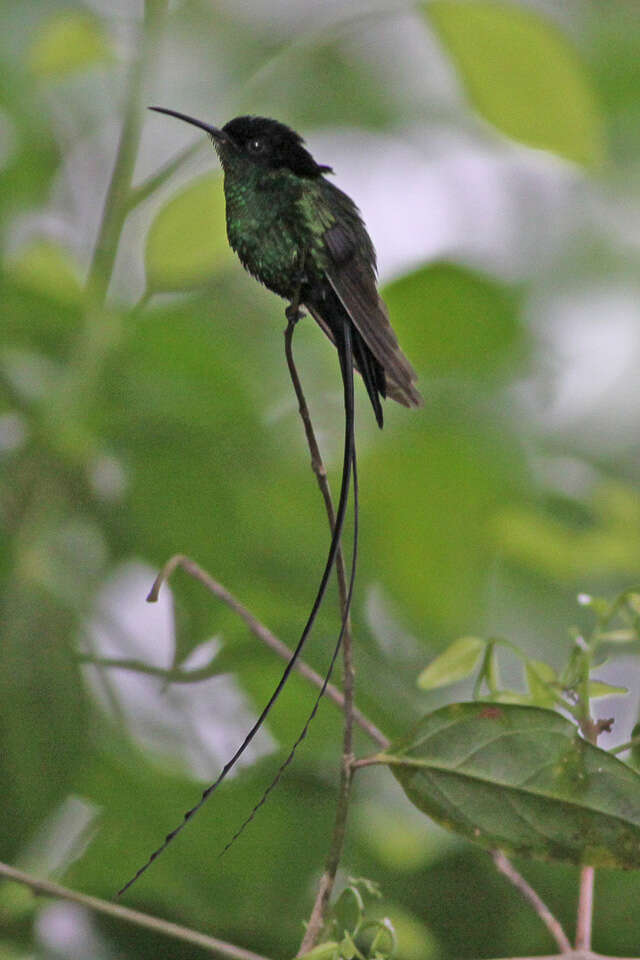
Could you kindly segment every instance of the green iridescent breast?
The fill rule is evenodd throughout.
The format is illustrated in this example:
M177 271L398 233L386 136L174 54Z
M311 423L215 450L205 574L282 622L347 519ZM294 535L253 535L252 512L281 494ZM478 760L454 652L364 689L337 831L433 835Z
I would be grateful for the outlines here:
M307 251L306 270L321 274L326 266L326 252L323 240L324 231L334 222L322 205L318 181L300 178L286 169L271 171L257 171L253 169L228 171L225 175L225 186L227 233L230 244L247 270L268 288L286 298L292 298L299 281L300 257L302 249Z

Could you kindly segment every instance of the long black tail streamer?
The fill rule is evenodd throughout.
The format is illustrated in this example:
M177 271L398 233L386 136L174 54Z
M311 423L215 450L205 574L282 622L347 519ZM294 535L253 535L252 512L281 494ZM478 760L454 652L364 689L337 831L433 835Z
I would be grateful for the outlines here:
M277 685L264 708L239 747L222 769L217 779L204 790L199 801L184 814L182 822L166 836L162 843L136 872L117 892L119 897L139 879L183 829L223 781L254 738L281 693L311 631L326 591L340 542L347 506L354 447L354 394L352 345L350 323L344 322L342 344L337 343L344 385L345 427L342 481L335 525L325 566L313 606L301 635ZM349 611L348 603L345 609L340 637L341 642Z
M222 857L231 847L253 820L260 809L264 804L272 791L276 786L292 761L298 747L306 737L312 722L319 708L321 700L330 681L337 658L342 645L350 610L357 566L359 520L359 500L355 442L354 440L352 456L354 507L353 548L349 583L340 631L326 674L311 711L300 733L292 746L288 755L279 768L273 779L247 817L221 851L217 858Z

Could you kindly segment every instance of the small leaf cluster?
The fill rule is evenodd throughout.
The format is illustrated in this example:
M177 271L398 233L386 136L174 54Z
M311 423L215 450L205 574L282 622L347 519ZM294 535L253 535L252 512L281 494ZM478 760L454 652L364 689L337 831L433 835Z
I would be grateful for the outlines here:
M396 953L397 947L396 935L393 925L387 916L380 919L370 916L370 909L364 898L381 899L382 895L379 886L368 878L349 878L348 884L334 903L326 927L328 938L304 956L313 960L392 960Z
M610 732L615 718L595 719L590 712L593 699L627 692L626 688L603 683L592 674L604 665L603 648L640 642L640 591L635 587L624 590L612 601L580 593L578 603L592 612L594 624L586 635L574 628L566 665L560 670L530 657L510 640L468 636L457 639L422 671L417 683L428 691L474 677L472 703L453 703L424 716L413 731L372 760L389 766L414 805L447 828L492 849L501 849L519 856L626 869L640 869L640 775L611 754L631 751L631 764L635 765L639 737L637 724L629 741L607 753L596 745L601 733ZM501 685L498 653L507 649L522 661L526 692L510 690Z
M608 659L602 655L602 647L640 642L640 593L636 586L625 590L612 601L582 593L578 595L578 603L593 612L594 624L587 638L574 626L569 631L572 643L564 669L558 670L549 663L530 657L523 648L506 638L467 636L456 639L419 674L418 685L424 690L432 690L457 683L474 675L473 696L475 700L481 696L496 702L538 706L545 708L559 707L571 714L578 724L585 719L590 701L601 697L627 694L627 688L603 682L593 675ZM499 661L499 651L508 651L522 663L525 692L502 686Z

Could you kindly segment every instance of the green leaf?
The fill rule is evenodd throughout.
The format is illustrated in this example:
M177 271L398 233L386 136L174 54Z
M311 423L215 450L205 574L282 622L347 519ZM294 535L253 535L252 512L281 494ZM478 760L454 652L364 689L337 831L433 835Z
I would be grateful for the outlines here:
M345 960L354 960L355 957L360 956L359 952L356 947L354 942L348 931L345 931L344 937L340 944L340 956Z
M356 934L363 921L365 913L365 908L362 895L355 884L349 884L342 892L334 904L332 911L333 919L342 936L348 931L351 931Z
M619 760L580 738L575 727L557 713L533 707L484 703L460 703L444 707L424 717L410 736L394 745L377 759L388 763L414 805L447 828L489 848L500 848L519 856L606 867L640 868L640 776Z
M602 161L604 152L602 121L589 79L575 51L557 28L534 11L515 4L476 1L471 3L460 0L434 0L423 8L458 69L473 106L487 120L507 135L530 146L551 151L585 166L598 166Z
M525 670L532 701L536 705L542 707L551 707L555 701L553 690L550 685L556 681L556 675L554 670L550 665L545 662L534 660L528 660L525 666Z
M22 250L19 255L8 264L8 268L20 286L63 303L75 303L80 300L82 293L80 275L77 265L68 252L58 245L45 240L38 240Z
M629 692L627 687L620 686L616 686L595 680L591 680L589 683L589 698L594 699L601 697L615 695L625 695Z
M498 703L505 704L532 705L532 695L523 693L509 689L505 689L497 692L492 696L491 701Z
M608 489L600 489L592 502L594 520L586 525L576 526L549 512L523 505L507 504L495 513L493 525L497 540L506 554L520 564L561 582L570 582L590 576L637 574L639 568L637 548L639 523L630 518L625 524L612 525L603 508ZM595 598L588 604L596 616L605 616L610 605Z
M379 479L375 489L368 491L371 515L385 516L385 525L369 525L362 533L362 573L371 562L370 576L375 576L375 557L385 556L385 585L408 616L415 617L416 626L427 619L435 629L456 637L480 619L485 602L488 563L496 554L491 518L520 492L521 451L504 422L499 433L486 420L455 381L451 388L411 417L399 415L391 430L366 452L366 469ZM412 470L397 470L409 448L412 452ZM387 405L388 417L396 419L396 410Z
M456 640L421 672L418 678L418 686L426 690L433 689L455 683L469 676L475 668L485 648L486 644L482 638L467 636Z
M405 350L420 365L420 369L439 377L452 375L488 380L493 384L498 373L508 368L509 361L519 349L522 332L519 320L520 298L519 292L477 271L444 262L429 264L397 279L384 287L384 298Z
M635 630L622 628L620 629L612 630L599 634L599 638L600 640L618 644L631 642L639 638Z
M490 642L487 651L484 667L486 681L491 691L495 690L499 688L501 682L500 671L495 642Z
M590 666L589 653L577 643L574 637L574 644L571 650L568 661L563 670L559 681L562 687L571 690L575 690L586 679Z
M367 956L379 960L387 960L396 954L398 946L396 932L393 925L388 917L385 917L380 920L369 920L363 925L361 933L364 935L373 936L371 943L367 951Z
M318 945L311 950L300 956L306 960L330 960L333 958L338 956L338 949L340 945L335 941L328 941Z
M34 74L47 79L60 79L72 73L83 70L99 62L111 59L112 54L109 42L98 21L86 15L71 11L66 11L48 21L33 42L28 54L29 67Z
M173 197L157 214L147 235L145 254L145 263L148 291L153 292L168 292L182 290L204 284L221 265L231 261L232 256L226 235L224 198L221 176L215 172L192 182Z

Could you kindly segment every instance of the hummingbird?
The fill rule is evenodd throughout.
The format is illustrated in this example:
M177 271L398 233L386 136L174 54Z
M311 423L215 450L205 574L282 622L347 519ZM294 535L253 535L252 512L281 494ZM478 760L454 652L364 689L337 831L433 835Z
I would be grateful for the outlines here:
M305 627L275 690L243 742L202 797L119 893L129 888L182 829L224 779L258 731L283 688L309 634L320 608L340 543L352 476L354 485L354 548L350 581L340 632L320 693L307 723L277 776L231 842L240 834L279 778L306 732L328 683L346 627L353 588L357 542L357 482L354 425L354 367L361 375L379 428L383 427L382 399L389 398L407 407L421 406L422 398L415 386L416 374L400 347L384 303L377 290L377 267L374 247L355 202L326 177L334 171L328 166L316 162L299 134L278 120L258 116L239 116L219 128L173 109L150 107L154 111L176 118L203 130L210 137L223 169L227 236L243 267L264 286L289 302L286 314L290 324L298 321L301 308L308 311L337 349L343 383L345 416L344 452L340 495L332 537L322 578Z

